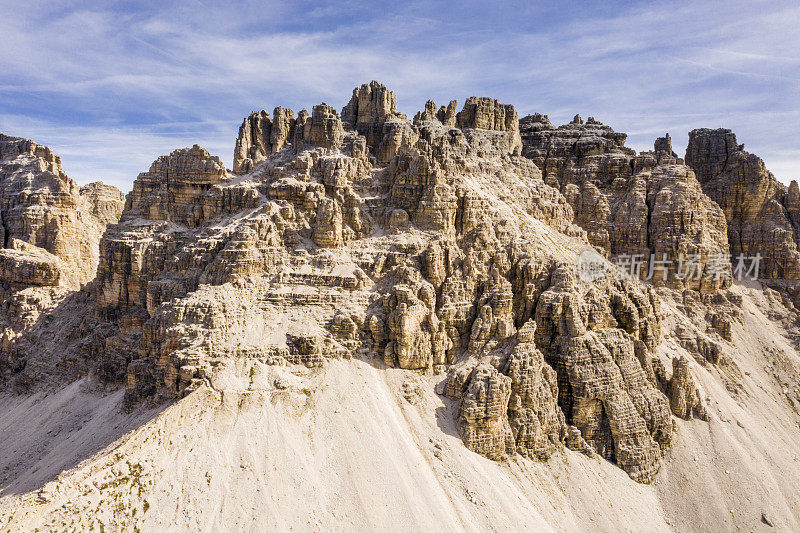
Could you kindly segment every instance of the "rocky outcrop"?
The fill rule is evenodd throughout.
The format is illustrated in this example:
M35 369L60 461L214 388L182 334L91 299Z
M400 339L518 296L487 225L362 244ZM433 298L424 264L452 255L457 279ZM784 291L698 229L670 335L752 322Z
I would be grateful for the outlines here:
M719 262L728 249L726 222L723 212L703 192L692 171L673 153L668 135L655 141L655 151L638 154L624 146L626 135L615 131L590 117L585 123L578 117L569 124L555 128L544 114L524 117L520 122L524 155L532 160L542 171L545 182L560 190L574 210L576 223L586 230L590 242L610 258L628 258L623 266L629 273L677 288L684 287L711 292L727 287L732 279L728 268L718 268L711 272L689 273L684 263L692 257L697 264L708 265Z
M109 220L120 213L122 204L119 191L110 187L103 198L92 193L92 187L82 192L61 168L61 161L49 148L24 139L0 136L0 205L4 246L21 252L22 246L13 243L26 243L25 251L45 260L51 270L55 263L51 260L53 255L63 261L64 276L84 281L93 276L93 268L97 263L97 241ZM60 276L51 275L48 285ZM100 211L105 211L101 216L96 216Z
M731 130L723 129L695 129L688 134L690 138L685 157L687 163L694 169L699 180L703 183L708 182L723 172L727 166L730 156L736 152L743 150L743 145L737 145L736 137Z
M721 207L726 217L731 258L736 266L738 256L753 257L757 254L761 255L759 277L769 279L800 279L800 252L798 246L800 235L800 190L795 181L788 189L769 172L760 158L744 150L744 145L738 144L734 133L727 129L698 129L690 132L685 161L694 169L705 193Z
M60 279L72 285L90 280L94 275L97 264L97 250L99 239L108 223L117 218L123 207L122 196L115 188L96 183L81 189L64 171L60 159L49 148L29 140L0 134L0 227L3 248L11 248L14 239L36 247L61 259L64 272Z
M441 106L438 110L434 101L428 100L423 111L416 113L413 121L415 125L420 126L422 122L438 121L445 126L451 128L456 126L457 105L457 101L453 100L449 102L448 106Z
M8 248L0 249L0 281L20 287L33 286L57 286L66 267L60 259L41 248L16 239L12 239Z
M519 133L519 122L517 113L513 105L502 104L498 101L490 98L473 96L467 99L463 109L456 116L456 125L464 131L469 139L473 130L484 130L481 134L485 139L486 132L495 132L489 144L493 147L497 147L509 154L520 155L522 148L522 144Z
M313 107L312 114L304 136L304 140L318 146L329 149L338 149L344 138L344 131L342 122L334 108L324 103Z
M293 110L280 107L274 109L272 119L267 111L254 112L246 118L240 128L234 152L233 163L233 172L238 175L252 172L256 165L287 146L292 146L295 152L302 151L304 146L310 144L333 150L338 149L346 137L342 121L334 108L324 103L313 107L311 116L303 109L295 119ZM351 134L350 143L358 145L359 141Z
M672 146L672 142L669 133L666 133L664 137L660 137L656 139L654 145L654 149L656 153L663 153L677 159L677 154L673 151Z
M87 369L89 337L93 327L91 306L84 305L87 294L83 290L95 276L98 263L99 241L107 226L118 220L124 204L122 194L115 188L96 182L81 188L63 171L60 158L49 148L28 140L0 134L0 301L0 385L11 390L23 391L42 380L56 386L67 377L74 377Z
M125 195L115 187L99 182L92 182L80 188L80 196L87 200L89 209L92 215L99 221L103 228L118 221L124 207Z
M214 197L202 194L215 185L226 179L227 173L222 161L195 144L193 147L174 151L168 156L159 157L151 166L148 172L140 174L136 179L126 207L127 212L137 211L144 219L172 222L192 228L214 215L219 210Z
M672 363L673 371L669 386L669 395L670 407L674 415L684 419L688 419L695 417L707 421L709 417L706 409L703 403L702 398L694 379L690 371L690 361L684 355L678 358L674 358Z
M294 140L297 121L292 110L281 107L274 108L272 119L267 111L253 112L244 121L240 128L234 152L233 165L234 173L247 173L257 164L283 148Z
M353 94L350 101L342 110L342 121L361 135L365 137L366 142L379 162L385 163L389 161L401 150L410 148L416 141L416 134L412 125L408 123L406 116L396 111L396 96L383 85L375 81L353 89Z
M566 428L564 415L558 405L558 386L557 375L553 368L545 362L544 356L535 345L536 321L530 320L518 331L518 343L501 367L503 373L511 378L511 392L507 413L517 452L524 455L529 455L542 459L548 458L565 439Z
M473 369L461 402L458 424L459 433L466 446L471 450L495 460L505 459L507 451L514 450L514 441L506 414L511 390L511 379L501 374L492 365L480 364Z
M442 387L443 394L461 399L459 430L467 445L493 458L512 451L546 460L562 443L589 454L598 454L616 463L638 481L651 480L672 440L672 424L669 399L661 392L653 351L660 341L658 301L654 293L632 282L607 282L591 287L582 286L575 276L574 267L556 265L548 277L547 287L534 291L535 313L517 332L515 341L497 342L487 356L494 354L491 373L485 363L472 366L467 362L452 367ZM494 415L498 405L506 400L503 376L510 378L506 414L512 438L508 440L508 428ZM476 317L472 330L481 323Z
M653 292L629 281L617 281L602 287L594 287L585 292L570 269L559 267L551 276L551 287L540 296L535 315L537 326L536 343L558 375L559 391L558 401L568 424L578 428L586 442L603 457L616 462L636 480L648 481L657 471L664 453L671 441L671 423L667 398L660 392L653 368L654 358L650 353L660 341L659 303Z

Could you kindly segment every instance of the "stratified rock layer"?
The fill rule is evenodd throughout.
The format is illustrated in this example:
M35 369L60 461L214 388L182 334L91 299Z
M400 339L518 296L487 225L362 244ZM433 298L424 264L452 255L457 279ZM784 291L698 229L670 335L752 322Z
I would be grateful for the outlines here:
M67 269L62 280L68 283L85 282L93 278L98 260L97 251L99 239L107 224L117 219L123 208L122 194L115 188L96 183L81 189L64 171L60 159L49 148L29 140L0 134L0 230L3 248L10 248L14 239L39 248L61 259Z
M746 151L737 142L735 134L727 129L698 129L690 132L685 161L694 169L705 193L721 207L727 220L728 237L732 259L736 266L738 256L754 257L757 253L762 257L758 274L761 278L800 280L800 252L798 246L800 235L800 189L794 180L788 188L782 184L767 170L763 161L757 156Z
M85 360L86 331L91 331L90 319L83 323L86 329L79 331L79 322L92 315L93 307L69 307L87 296L77 289L94 278L99 258L99 241L108 224L116 223L123 209L123 195L115 188L96 182L80 188L62 169L61 160L51 149L29 140L0 134L0 270L0 382L21 391L33 383L76 368L85 369L87 365L75 360Z
M726 256L728 248L726 222L723 212L704 194L692 171L672 151L668 136L656 140L655 151L638 154L624 146L626 136L590 118L584 123L578 116L569 124L555 128L544 114L525 116L520 122L524 155L532 160L542 171L545 182L559 189L573 208L576 223L586 230L590 242L609 257L625 256L642 265L628 269L634 274L675 287L685 287L710 292L729 286L731 276ZM725 267L712 272L689 273L682 265L681 258L706 265L722 261Z
M470 98L458 113L455 102L439 109L430 101L411 123L396 111L396 96L375 81L357 88L340 115L326 103L314 107L311 115L278 110L250 115L241 128L234 159L238 177L230 177L218 159L197 146L159 158L136 182L122 220L107 232L102 243L96 304L109 325L101 340L104 377L126 382L128 406L149 398L175 398L194 389L234 358L256 358L270 364L322 365L328 357L371 357L387 365L424 372L447 372L443 392L458 400L457 426L466 446L495 460L517 452L544 459L565 443L586 453L601 453L641 481L652 478L671 439L670 401L657 387L652 353L660 338L658 307L654 294L638 283L605 277L588 283L577 280L574 262L588 244L585 231L573 223L573 209L557 181L547 184L535 162L524 156L515 108L487 98ZM705 235L698 232L683 238L687 242Z
M674 417L706 417L687 359L676 360L670 379L658 354L664 326L657 290L682 296L680 306L699 302L710 310L671 339L703 356L703 363L715 364L714 347L730 340L736 302L723 294L732 276L727 258L715 276L679 277L679 260L692 256L706 263L729 252L726 212L705 195L693 171L673 153L669 135L656 140L654 151L638 154L624 146L626 136L592 119L555 128L543 114L518 119L515 108L490 98L470 97L459 112L456 101L440 107L430 100L411 122L397 112L395 95L378 82L358 86L341 113L324 103L296 113L284 108L255 112L244 120L236 143L232 175L218 158L197 145L160 157L137 178L122 215L103 235L95 284L75 298L93 299L92 316L74 320L72 337L84 340L80 349L103 382L126 384L126 405L179 398L208 382L239 359L254 359L269 365L321 366L331 357L357 357L419 373L440 375L440 392L449 397L457 430L468 448L498 461L515 453L545 460L562 446L615 462L636 481L651 481L673 439ZM0 254L0 273L10 283L61 284L52 267L70 256L33 242L43 253L19 245ZM641 256L641 278L647 278L650 256L673 264L653 274L650 286L634 278L618 279L607 260L599 256L600 274L589 279L581 275L577 259L593 247L606 257ZM116 221L114 192L94 183L81 190L92 217L104 224ZM58 178L60 167L44 151L37 164ZM401 395L413 404L416 384L408 382ZM31 301L19 297L12 306L29 310ZM10 341L17 353L34 345ZM69 364L89 368L73 357Z
M0 279L15 286L58 286L63 273L67 266L57 257L43 249L12 238L8 248L0 249Z

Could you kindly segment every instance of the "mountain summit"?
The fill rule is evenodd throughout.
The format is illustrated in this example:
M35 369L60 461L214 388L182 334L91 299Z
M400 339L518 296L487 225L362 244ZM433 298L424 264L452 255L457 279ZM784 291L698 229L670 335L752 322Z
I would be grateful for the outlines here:
M440 106L431 101L411 120L397 111L395 94L376 81L357 87L341 113L324 103L296 112L281 106L246 116L235 143L232 171L198 144L158 157L126 196L98 182L79 189L47 146L0 135L0 211L2 215L0 401L0 526L11 529L398 529L754 529L770 522L788 530L800 528L800 418L798 324L800 297L800 188L782 186L729 130L693 130L685 159L674 154L669 135L654 140L654 150L638 153L625 146L626 136L590 117L557 127L542 113L519 118L514 106L481 96Z

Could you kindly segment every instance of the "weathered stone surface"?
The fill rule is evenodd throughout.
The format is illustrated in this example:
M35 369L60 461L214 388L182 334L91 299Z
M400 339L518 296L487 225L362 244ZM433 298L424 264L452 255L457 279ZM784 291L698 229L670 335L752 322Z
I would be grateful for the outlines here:
M673 151L672 146L672 142L669 133L666 133L664 137L660 137L656 139L654 145L654 149L657 154L662 153L666 154L674 158L677 158L677 154Z
M760 254L763 258L760 265L759 277L771 279L800 279L800 252L798 246L800 235L800 220L798 208L798 188L796 183L788 189L769 172L760 158L744 150L742 145L737 144L736 136L729 129L698 129L690 132L686 155L687 164L695 170L704 192L722 208L728 223L728 237L732 259L735 263L739 255L750 257Z
M80 196L87 200L91 214L101 222L103 229L108 225L116 223L119 219L124 208L125 195L115 187L99 182L93 182L80 188Z
M471 450L496 460L504 459L508 453L514 449L514 438L506 415L511 389L511 379L501 374L489 364L479 364L472 371L461 403L458 421L459 434L467 447Z
M0 384L10 390L25 391L37 383L51 381L56 384L67 375L74 378L89 367L86 362L89 351L93 307L86 304L88 295L79 289L95 277L100 237L108 225L118 219L124 205L122 194L115 188L96 182L80 188L62 169L60 158L49 148L28 140L0 134L0 283Z
M315 145L330 149L338 149L344 138L344 132L341 119L335 109L324 103L313 107L312 113L310 121L307 125L307 133L304 137L305 140Z
M366 142L379 162L385 163L389 161L401 150L409 149L416 142L417 136L412 125L408 123L405 115L397 112L396 107L396 96L384 86L375 81L354 89L350 102L342 109L342 121L348 126L366 138Z
M674 287L687 287L710 293L730 285L731 274L725 267L714 274L702 273L698 277L679 271L680 260L696 257L698 262L707 265L720 260L727 252L726 223L724 214L703 192L693 173L672 151L669 136L656 140L655 151L638 154L624 146L626 135L615 131L590 117L585 124L578 120L558 128L554 127L546 116L537 114L523 118L520 122L525 156L531 158L542 171L545 182L560 189L572 207L576 223L586 230L591 243L610 257L625 256L638 258L640 275L644 279L650 275L651 257L671 262L666 271L653 262L652 280Z
M233 158L233 172L238 174L250 172L257 164L294 141L297 121L292 110L281 107L276 107L271 118L267 111L254 111L245 119L240 127Z
M418 270L407 268L397 270L397 283L393 286L391 294L384 297L383 312L386 317L386 346L384 350L384 361L388 364L410 369L429 369L435 364L443 364L446 360L446 352L452 346L444 330L444 325L435 314L436 300L436 292L432 285L424 280Z
M193 228L214 214L217 209L213 202L203 202L209 197L203 194L213 186L227 179L226 169L219 158L211 155L199 145L188 148L176 150L168 156L161 156L152 164L148 172L140 174L136 179L126 207L128 211L138 211L145 219L173 222Z
M495 135L492 144L496 145L509 154L517 155L521 154L522 146L519 131L519 122L517 113L513 105L503 104L496 100L484 97L470 97L466 101L463 109L456 116L456 125L463 130L483 130L502 133Z
M231 179L220 160L196 145L160 158L138 178L119 223L110 226L102 241L94 298L99 331L89 350L103 380L126 383L129 408L142 401L179 398L211 380L219 369L239 359L256 359L267 364L321 366L330 357L356 357L421 373L447 373L441 391L458 402L457 428L467 447L496 460L515 453L545 459L562 445L614 461L637 481L651 480L672 440L669 384L655 354L661 340L662 318L656 291L636 280L579 280L575 264L580 253L594 244L606 253L711 254L728 248L723 212L703 194L691 170L672 154L668 137L657 141L657 150L638 155L623 146L625 137L591 119L556 128L542 115L519 120L513 107L488 98L470 98L457 114L455 101L443 108L430 101L411 123L396 111L395 95L375 82L357 88L341 117L325 103L295 115L284 109L250 115L242 126L235 154L237 178ZM679 288L713 294L729 280L685 282ZM95 190L97 213L105 213L101 193ZM402 397L422 397L406 386Z
M601 330L568 340L562 354L572 393L569 421L579 429L584 439L602 456L617 463L637 481L649 481L657 471L666 448L670 444L672 424L664 395L650 382L636 356L634 343L619 330L605 331Z
M702 401L702 397L698 389L690 370L690 362L686 357L682 356L678 358L674 358L672 363L673 371L669 386L669 397L671 412L680 418L687 419L694 417L704 420L708 420L708 414Z
M13 238L7 248L0 249L0 281L15 284L21 286L57 286L66 267L60 259L41 248Z
M500 131L519 131L518 117L516 111L512 105L502 104L498 101L490 98L473 96L467 99L463 109L456 116L456 122L459 128L464 129L470 128Z
M272 121L267 111L263 110L259 112L254 111L245 119L240 127L234 151L233 162L233 173L247 173L261 160L265 159L268 154L272 153L272 147L270 142Z
M508 416L518 453L546 459L557 449L558 444L564 441L566 429L564 415L558 405L558 385L556 372L544 360L544 355L537 349L534 341L536 325L535 321L529 320L518 332L518 343L501 368L501 372L511 378L511 392L508 408Z
M650 352L660 341L660 325L656 295L629 280L593 288L581 296L580 287L570 269L561 266L551 275L551 285L540 297L536 309L536 343L558 375L559 404L568 424L578 428L586 442L602 456L617 463L636 480L648 481L657 471L664 453L671 441L671 423L667 398L659 390L652 374Z
M457 100L451 100L447 106L441 106L438 110L434 101L428 100L423 111L417 113L414 118L413 123L420 128L424 122L429 122L436 121L447 127L451 128L456 127L457 115Z
M375 124L379 124L394 118L406 118L401 114L396 112L396 97L394 93L378 82L373 80L368 84L364 84L354 89L349 103L343 108L342 115L343 121L355 128L365 128L364 135ZM368 143L372 144L381 139L372 139L367 135Z
M3 248L9 248L13 239L36 246L63 260L64 274L62 278L67 284L84 283L92 278L97 264L97 250L99 239L107 224L119 217L123 205L119 191L112 187L94 183L81 189L63 170L60 157L56 156L51 149L29 140L0 134L0 227Z

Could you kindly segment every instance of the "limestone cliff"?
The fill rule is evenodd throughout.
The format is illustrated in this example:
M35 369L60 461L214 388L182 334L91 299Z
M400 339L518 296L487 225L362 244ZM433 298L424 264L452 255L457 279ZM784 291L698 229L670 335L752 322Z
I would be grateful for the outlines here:
M763 258L760 265L760 278L800 280L800 252L797 247L800 240L800 190L794 181L789 188L779 182L766 168L764 163L759 157L744 150L744 145L738 144L734 133L727 129L698 129L690 132L686 155L686 161L695 171L705 193L721 207L726 217L731 256L734 262L739 255L751 257L760 254Z
M70 342L57 364L93 373L108 387L125 386L125 408L181 399L197 389L214 390L220 376L244 365L319 369L334 359L354 358L436 379L438 392L453 403L452 423L467 448L499 462L515 454L545 460L564 447L614 462L636 481L651 482L674 443L677 419L709 419L695 366L680 349L701 365L717 365L735 391L738 369L727 356L735 327L743 321L742 300L731 293L731 270L727 261L716 277L676 277L675 264L684 255L711 261L742 241L731 233L731 221L746 218L709 198L704 190L730 162L698 165L720 151L694 149L689 167L673 153L669 136L655 140L654 150L638 154L625 146L626 136L590 118L555 128L544 114L519 118L514 107L490 98L469 97L460 111L455 101L440 107L430 100L411 122L397 110L395 95L377 81L357 87L341 113L324 103L296 113L281 107L248 115L238 132L232 174L217 156L196 145L159 157L135 181L119 219L105 229L96 256L75 247L87 219L101 228L117 219L120 196L98 183L77 190L50 151L19 139L3 145L3 230L8 245L0 253L0 275L8 285L58 286L72 263L94 283L55 305L47 320L21 320L4 337L8 382L30 386L47 362L28 355L54 338L58 321L73 310L66 332ZM577 269L578 258L595 249L608 259L627 254L671 260L674 266L647 282L622 276L602 257L603 274L586 280ZM778 196L790 223L798 187ZM409 404L424 395L410 379L402 390ZM31 310L33 301L18 293L7 309Z
M63 170L60 157L56 156L51 149L29 140L0 134L0 228L4 248L12 248L15 239L46 251L62 260L67 267L62 280L84 283L94 277L98 259L97 250L99 239L108 223L115 222L122 210L123 196L117 189L101 184L93 184L80 188Z
M681 257L697 256L705 265L728 250L725 216L718 206L705 195L692 170L673 154L668 135L655 141L655 151L638 154L625 146L626 134L616 132L591 117L584 123L578 115L571 123L555 128L544 114L526 116L520 121L524 155L533 160L542 171L545 181L560 190L573 208L576 223L586 230L590 242L608 256L639 256L645 261L640 270L643 278L650 273L650 258L670 261L668 273L660 269L653 269L653 280L674 287L686 287L712 292L730 285L730 271L711 277L680 276L677 268Z
M96 182L80 188L63 170L60 158L49 148L29 140L0 134L0 293L3 302L0 311L0 383L13 383L13 387L26 387L38 379L58 373L58 369L49 365L39 366L39 362L58 360L62 365L73 356L83 360L85 353L78 345L84 341L69 336L75 332L59 319L70 313L69 320L76 321L92 314L92 305L68 309L65 301L82 299L77 289L94 279L99 259L99 241L107 226L116 222L123 210L123 195L116 188Z
M559 163L523 157L523 140L515 108L488 98L469 98L459 113L454 102L438 110L432 101L410 122L397 112L395 95L374 81L356 89L341 115L326 104L314 106L311 116L280 109L246 118L236 144L234 175L229 175L219 160L198 146L161 157L137 179L121 219L102 239L96 305L107 323L99 356L107 380L125 380L129 407L147 399L180 397L200 387L233 360L259 360L271 365L298 364L315 367L334 357L364 357L384 365L443 375L443 393L459 401L458 427L467 447L497 460L514 453L546 458L564 444L613 460L637 480L651 480L672 440L670 401L654 370L659 364L654 354L661 338L658 300L652 290L635 281L615 281L613 274L592 282L579 281L573 264L599 228L574 225L574 199L552 171ZM714 233L723 216L700 192L692 174L669 153L634 156L614 142L622 176L614 202L640 202L626 210L644 209L651 231L623 248L627 234L609 236L607 252L647 248L651 237L658 251L699 250L709 253L726 244L724 232ZM678 232L682 217L699 203L710 211L690 232ZM708 292L724 285L697 285Z

